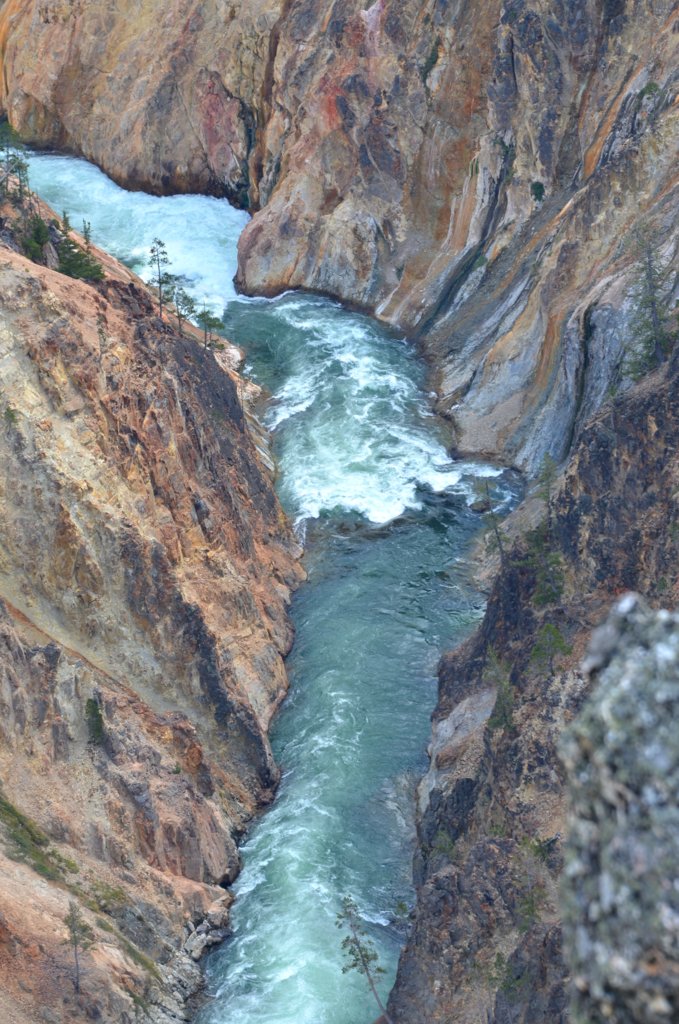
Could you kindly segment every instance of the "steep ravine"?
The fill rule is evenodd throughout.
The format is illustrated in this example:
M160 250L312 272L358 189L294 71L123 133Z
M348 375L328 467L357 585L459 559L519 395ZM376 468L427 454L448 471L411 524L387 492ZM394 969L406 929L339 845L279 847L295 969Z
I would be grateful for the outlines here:
M278 776L268 741L268 724L288 687L283 662L293 637L287 613L291 589L300 581L299 549L282 515L271 481L249 433L238 378L210 352L157 318L152 298L137 277L99 251L107 276L99 285L86 284L30 262L15 250L9 209L4 208L0 258L0 505L3 526L0 541L0 973L3 1024L26 1024L93 1019L131 1024L143 1009L159 1024L182 1019L201 978L191 956L225 925L230 898L223 888L239 872L237 841L254 812L270 799ZM64 916L75 896L97 940L87 959L81 995L72 989ZM179 949L200 922L203 932Z
M172 264L188 276L195 294L222 295L228 336L244 345L249 366L270 393L265 420L273 427L282 501L306 535L308 577L290 611L298 633L289 664L292 697L274 730L275 751L285 775L275 803L249 837L232 918L233 938L212 960L206 1021L269 1021L351 1024L374 1017L370 993L360 978L345 978L335 917L344 894L351 893L366 916L387 972L381 982L386 999L404 935L395 913L400 901L411 899L412 789L426 764L424 755L435 691L435 665L441 650L466 634L481 611L464 556L481 519L470 507L479 492L474 477L487 476L498 501L510 501L513 478L490 467L450 461L444 424L431 414L430 399L422 389L424 369L412 346L369 319L316 296L292 293L275 301L236 299L221 259L225 236L235 245L239 215L223 202L199 196L163 198L123 192L91 165L67 157L41 156L30 159L33 184L59 208L69 203L72 219L91 215L94 235L131 261L140 256L156 231L167 238Z
M367 8L361 2L216 3L120 4L6 1L0 8L1 96L11 120L33 140L87 154L126 184L158 191L200 189L226 195L257 212L241 241L239 280L245 289L273 294L295 284L339 296L419 333L432 358L441 408L453 421L460 450L487 453L534 471L546 449L558 457L577 452L554 510L554 548L564 560L566 583L563 599L537 613L531 596L536 584L525 549L493 592L482 632L459 653L443 661L431 770L423 795L418 910L391 1004L398 1021L442 1020L557 1021L566 1016L555 899L564 800L555 744L562 722L578 711L584 686L575 669L588 629L600 619L612 595L633 584L663 602L676 598L672 556L675 482L672 392L658 377L611 402L634 331L632 292L638 275L631 243L637 226L645 224L668 261L677 253L677 4L666 0L494 0L486 4L379 0ZM490 647L510 664L514 697L513 728L485 730L497 694L482 669ZM557 659L556 673L539 671L531 655L544 617L560 630L574 651Z
M679 10L672 0L379 0L279 0L233 1L155 0L144 4L41 0L7 0L0 8L0 104L28 140L85 154L124 185L156 191L213 191L257 211L240 242L239 282L247 292L272 295L293 286L316 290L371 310L392 324L420 334L436 365L440 408L454 420L460 450L495 456L534 471L546 449L559 459L617 379L621 352L630 339L629 301L634 275L628 242L640 223L649 224L661 245L671 241L677 219L677 66Z

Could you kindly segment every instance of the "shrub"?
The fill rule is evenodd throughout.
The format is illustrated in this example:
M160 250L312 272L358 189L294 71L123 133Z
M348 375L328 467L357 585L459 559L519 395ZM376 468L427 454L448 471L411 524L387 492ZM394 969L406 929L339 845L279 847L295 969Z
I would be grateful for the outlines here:
M439 57L439 51L441 44L441 37L437 36L434 42L427 58L420 70L420 75L422 82L426 85L428 78L438 61Z
M661 91L658 83L654 81L649 81L638 94L640 101L647 97L652 97L656 95Z
M85 708L85 714L88 727L89 737L89 742L96 745L102 744L105 738L105 727L100 707L97 701L93 698L89 698L86 703Z
M434 855L439 855L444 857L452 862L455 855L455 842L443 829L439 829L432 844L431 851Z
M530 188L532 197L537 203L541 203L543 201L545 194L545 188L542 182L538 181L532 181Z
M524 933L530 929L531 925L539 919L541 911L545 906L547 902L547 892L545 887L542 883L537 883L527 890L523 896L518 902L517 908L518 914L518 927L520 932Z
M5 827L9 855L11 859L27 864L43 877L52 880L61 879L61 871L57 856L49 848L49 839L39 826L10 803L5 797L0 794L0 821Z

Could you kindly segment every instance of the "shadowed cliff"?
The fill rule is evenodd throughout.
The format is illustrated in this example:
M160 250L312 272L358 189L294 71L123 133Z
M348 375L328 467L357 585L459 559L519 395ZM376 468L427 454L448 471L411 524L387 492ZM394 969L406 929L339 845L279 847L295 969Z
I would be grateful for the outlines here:
M675 605L679 597L676 563L679 418L676 397L679 358L674 360L604 408L584 432L571 462L538 527L521 507L507 527L521 538L513 544L509 539L481 628L465 645L441 659L439 702L434 714L430 769L421 786L419 798L419 852L416 858L417 903L410 937L402 957L389 1011L398 1024L433 1021L551 1024L568 1020L558 890L567 824L566 775L558 752L562 730L580 712L592 682L579 668L593 628L602 621L616 595L634 588L655 604Z

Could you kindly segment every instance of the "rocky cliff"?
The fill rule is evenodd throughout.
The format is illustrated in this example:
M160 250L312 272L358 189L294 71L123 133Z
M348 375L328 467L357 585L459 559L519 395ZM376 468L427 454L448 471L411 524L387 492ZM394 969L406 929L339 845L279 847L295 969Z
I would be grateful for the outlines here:
M223 358L158 318L151 297L138 279L100 252L105 280L91 285L29 262L16 250L9 208L4 208L0 246L0 817L0 982L3 1023L22 1024L96 1019L118 1023L134 1021L142 1008L156 1022L185 1019L187 1001L200 984L195 961L207 946L223 937L230 898L223 888L238 872L237 840L256 809L271 798L277 778L266 729L287 688L283 660L292 640L286 611L291 589L298 581L297 551L256 448L235 376ZM82 993L74 993L64 917L74 898L97 939L85 959Z
M271 294L293 286L328 292L420 335L435 364L441 409L455 419L459 449L496 456L533 471L546 450L561 458L619 376L621 355L630 338L630 294L635 274L628 241L642 221L662 245L676 248L679 12L671 0L379 0L258 0L254 3L180 0L109 4L76 0L6 0L0 7L0 104L28 140L85 154L125 185L160 190L211 190L258 211L241 239L239 281L246 291Z
M613 597L630 587L676 603L676 362L613 399L635 343L635 288L641 275L634 239L642 228L666 268L676 257L679 9L671 0L6 0L0 5L0 101L11 121L33 143L84 153L126 186L160 191L199 189L226 195L255 213L242 237L238 280L244 290L269 294L297 285L336 295L416 334L431 359L441 410L453 418L459 450L491 455L534 472L544 453L575 454L542 526L514 528L524 535L514 550L507 541L482 630L442 665L431 764L421 797L419 892L414 928L399 971L390 1013L398 1021L551 1024L567 1017L556 884L562 865L564 774L556 752L560 731L581 707L588 684L577 668L589 633ZM178 672L182 714L207 693L231 731L229 752L219 755L254 766L248 780L264 791L271 782L271 762L260 728L283 687L276 669L250 694L247 657L208 654L209 670L186 668L184 654L168 660L163 637L203 665L201 616L197 633L177 631L174 600L202 608L195 588L215 594L210 558L187 560L183 541L163 531L169 573L155 560L156 549L96 533L108 561L95 559L86 544L71 573L99 564L102 583L93 610L79 608L74 595L61 627L74 616L78 642L57 632L56 587L37 559L39 608L27 609L14 593L9 602L51 640L28 637L22 643L61 643L117 680L133 649L145 652L133 676L149 681L141 697L158 715L173 713L159 699L166 670ZM135 474L140 420L149 430L162 410L147 414L144 396L118 405L118 392L102 386L98 416ZM152 471L164 482L143 489L144 470L135 484L165 531L164 504L178 477L160 458ZM258 582L245 574L264 627L253 630L254 645L273 628L274 650L286 646ZM182 507L189 535L209 538L215 498ZM71 361L72 380L106 354L90 316L94 363ZM139 593L125 583L139 561L154 586ZM112 665L103 659L101 629L111 629L117 645ZM218 789L236 826L241 795ZM149 326L143 334L145 352L170 340ZM109 753L80 734L83 757L98 759ZM110 716L103 679L92 697L105 720ZM668 308L676 300L676 271L661 295ZM49 397L63 364L58 359L44 386ZM76 512L86 495L65 504L81 531ZM52 499L39 477L36 502ZM36 512L21 528L36 537ZM62 418L71 431L85 413ZM102 302L123 301L110 286ZM228 679L228 702L214 679ZM17 430L14 407L5 427Z
M679 354L625 395L608 402L584 432L558 490L529 529L524 508L512 528L522 534L513 547L504 539L500 569L481 628L465 645L441 661L439 703L434 717L430 769L420 789L418 897L411 936L402 957L389 1011L397 1024L413 1024L422 1020L460 1024L556 1024L570 1020L563 963L558 884L563 865L563 842L567 829L566 775L558 750L563 728L580 712L592 682L579 668L593 627L600 623L617 594L632 589L644 592L653 603L674 606L679 599L677 566L679 457L679 411L676 401Z

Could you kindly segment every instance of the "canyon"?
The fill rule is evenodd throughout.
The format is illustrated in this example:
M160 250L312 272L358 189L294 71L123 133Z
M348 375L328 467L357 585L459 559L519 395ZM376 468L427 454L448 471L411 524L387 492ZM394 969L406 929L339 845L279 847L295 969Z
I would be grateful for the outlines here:
M639 237L647 237L670 275L662 299L671 310L677 299L679 9L668 0L437 0L194 2L7 0L0 6L0 106L27 143L85 156L125 187L161 194L196 191L224 197L254 214L240 237L237 283L246 294L274 296L296 287L338 299L414 337L428 361L438 411L450 420L456 454L496 460L534 477L548 453L562 466L545 502L534 495L504 525L505 551L478 550L478 561L495 566L484 620L476 634L442 661L428 772L419 792L417 904L389 1008L394 1021L549 1024L568 1018L557 889L566 819L565 775L558 751L561 731L579 712L591 684L578 668L589 636L620 592L636 588L655 604L676 604L676 355L637 383L629 372L638 327ZM4 611L3 797L29 815L52 841L52 866L77 858L89 899L123 884L154 908L134 922L112 915L122 939L97 943L104 1015L132 1013L133 995L151 1004L158 1020L196 984L191 949L226 919L224 890L239 869L235 842L277 783L266 730L287 688L282 660L292 641L285 605L300 577L298 551L249 432L232 369L223 358L183 341L153 317L152 300L134 276L106 258L106 286L76 285L2 247L4 492L0 579ZM13 966L22 955L52 964L68 898L21 864L7 860L0 951L15 1024L27 1024L36 994L21 988ZM126 956L123 938L160 963L160 980ZM88 730L88 700L103 718L106 758ZM560 581L552 600L535 601L547 564ZM546 626L555 629L564 645L539 658ZM45 813L44 778L58 797L59 821ZM53 921L44 942L24 905ZM179 955L168 938L185 924L189 951ZM149 402L149 383L161 374L161 401ZM180 815L185 793L197 826ZM97 808L84 816L84 794Z
M240 241L238 283L248 293L272 295L296 286L336 296L418 336L433 360L440 410L453 418L460 451L498 457L534 473L546 451L560 461L619 376L621 354L629 338L630 248L627 244L640 222L670 244L677 215L677 10L669 0L497 0L479 5L468 0L377 0L372 4L281 0L251 3L191 2L107 5L56 0L7 0L0 9L0 104L28 142L83 154L126 187L160 191L207 191L227 197L255 212Z

